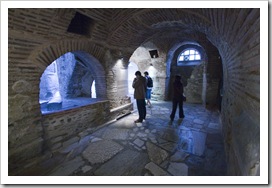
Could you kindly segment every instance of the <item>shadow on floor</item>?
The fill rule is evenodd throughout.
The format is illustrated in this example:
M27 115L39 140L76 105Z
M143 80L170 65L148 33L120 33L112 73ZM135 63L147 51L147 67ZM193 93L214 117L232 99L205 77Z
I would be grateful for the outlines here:
M134 122L138 117L137 111L131 114L109 124L103 126L95 132L88 132L88 130L74 137L80 137L79 141L71 144L54 153L51 159L44 161L34 169L32 173L37 175L38 170L40 175L51 176L152 176L222 176L226 175L227 168L225 160L224 145L222 138L218 111L205 109L202 105L185 103L184 108L185 118L179 121L177 116L172 125L169 125L169 117L171 109L171 102L159 101L152 101L153 105L151 108L147 108L147 117L145 122L135 124Z

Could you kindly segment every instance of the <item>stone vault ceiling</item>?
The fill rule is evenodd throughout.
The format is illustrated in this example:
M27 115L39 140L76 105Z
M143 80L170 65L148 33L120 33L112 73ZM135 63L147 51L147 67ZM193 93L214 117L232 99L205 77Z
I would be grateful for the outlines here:
M28 49L33 57L45 48L46 48L54 54L52 45L58 41L64 41L61 46L65 46L67 41L72 40L88 46L94 45L98 48L97 58L104 56L104 49L107 48L121 52L127 57L130 57L133 52L141 45L147 42L152 42L159 48L166 52L178 43L182 43L187 41L197 43L205 46L205 43L210 42L220 50L221 46L225 46L226 41L230 40L233 41L236 36L236 32L243 28L242 34L252 24L258 19L258 11L251 9L244 9L236 8L232 9L222 8L146 8L139 9L135 8L48 8L44 9L40 8L31 9L28 8L24 9L9 9L9 35L19 37L23 36L23 41L28 40L33 42ZM83 34L75 33L68 31L76 15L81 15L85 18L79 21L85 29ZM60 49L59 55L66 51L58 48L56 49ZM241 25L248 18L247 24ZM48 59L47 56L39 59ZM50 62L55 57L49 58ZM35 41L33 37L35 34Z
M193 40L195 35L207 33L212 29L212 22L215 22L210 18L215 14L219 14L224 10L216 9L163 9L147 8L145 9L75 9L69 12L73 13L76 11L81 13L93 19L95 23L90 35L90 38L99 42L104 42L109 45L124 48L130 47L135 48L148 40L157 39L162 43L167 43L176 41L182 39L186 39Z

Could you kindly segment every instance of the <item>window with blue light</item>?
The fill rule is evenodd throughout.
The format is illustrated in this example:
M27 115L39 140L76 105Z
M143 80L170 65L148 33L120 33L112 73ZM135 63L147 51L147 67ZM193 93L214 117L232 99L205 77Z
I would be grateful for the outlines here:
M45 70L40 79L40 88L39 101L42 114L52 113L60 111L74 108L85 105L94 103L100 100L96 96L96 85L94 77L91 73L86 67L83 62L72 53L68 52L57 59L48 66Z
M198 50L191 48L190 49L186 49L179 54L177 61L177 63L179 66L194 65L200 64L201 59L201 55Z

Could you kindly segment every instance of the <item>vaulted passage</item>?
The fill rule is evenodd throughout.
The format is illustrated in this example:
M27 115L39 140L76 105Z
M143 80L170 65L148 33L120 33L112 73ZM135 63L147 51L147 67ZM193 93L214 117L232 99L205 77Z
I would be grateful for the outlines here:
M256 176L260 175L260 79L260 8L201 8L197 9L173 8L145 8L141 9L105 8L43 8L8 8L8 147L9 151L8 170L9 175L105 175L205 176L209 175ZM153 79L153 86L151 98L154 107L147 109L147 120L141 124L133 122L137 117L137 109L134 103L131 84L135 71L148 71ZM177 74L181 75L187 100L184 107L185 117L182 122L177 122L177 117L173 126L168 125L171 107L172 87L173 78ZM61 100L54 101L50 92L46 93L43 75L52 61L58 69L59 96ZM63 58L69 53L73 60L69 61L63 60L58 64L59 58ZM50 111L53 102L57 110ZM58 84L54 81L49 83L54 87ZM95 98L91 94L95 87ZM68 108L63 107L68 100ZM51 77L53 73L49 72L47 76ZM126 160L127 165L120 165ZM45 108L49 111L43 112Z

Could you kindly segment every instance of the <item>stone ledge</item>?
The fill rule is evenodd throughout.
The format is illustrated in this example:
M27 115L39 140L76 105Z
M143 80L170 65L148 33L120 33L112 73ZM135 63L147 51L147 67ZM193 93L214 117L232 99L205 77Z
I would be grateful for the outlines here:
M110 110L110 113L112 118L109 119L119 119L128 114L132 112L133 110L133 103L129 103L127 104L126 104L116 108Z

